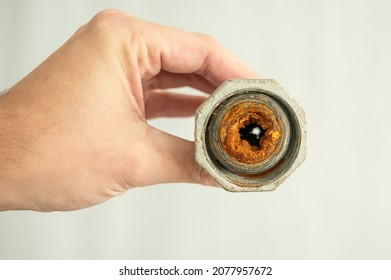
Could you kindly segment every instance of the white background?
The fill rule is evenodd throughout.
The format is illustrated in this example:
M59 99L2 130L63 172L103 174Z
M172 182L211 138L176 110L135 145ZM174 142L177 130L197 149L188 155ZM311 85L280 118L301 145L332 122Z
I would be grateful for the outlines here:
M390 171L391 141L390 121L391 29L391 1L246 1L145 1L30 1L0 0L0 89L10 87L35 67L57 48L97 12L105 8L118 8L148 20L188 30L211 34L263 77L277 79L304 107L308 116L308 159L276 192L235 194L216 189L187 184L162 185L132 190L126 194L96 207L74 212L45 214L26 211L0 213L0 259L104 258L153 259L183 258L210 259L320 259L376 259L391 258L391 188ZM152 125L188 139L193 139L194 119L154 120Z

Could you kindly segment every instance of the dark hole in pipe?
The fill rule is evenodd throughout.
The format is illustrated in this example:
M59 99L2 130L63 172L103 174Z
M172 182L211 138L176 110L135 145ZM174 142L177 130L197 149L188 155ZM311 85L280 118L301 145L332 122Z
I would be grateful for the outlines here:
M245 140L252 146L260 147L260 142L261 138L265 135L266 130L265 130L258 124L254 122L252 122L239 130L241 140Z

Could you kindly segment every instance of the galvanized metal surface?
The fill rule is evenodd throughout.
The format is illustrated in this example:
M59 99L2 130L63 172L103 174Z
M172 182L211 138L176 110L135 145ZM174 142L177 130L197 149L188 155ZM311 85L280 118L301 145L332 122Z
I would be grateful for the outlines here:
M203 168L226 190L236 192L265 191L271 191L275 189L306 159L306 116L304 111L300 106L275 80L263 79L232 79L223 83L198 109L195 116L195 155L197 163ZM264 104L274 112L279 123L283 129L282 137L276 150L266 159L256 163L249 164L237 161L223 149L219 132L221 127L222 119L233 106L244 102L250 102L255 106Z

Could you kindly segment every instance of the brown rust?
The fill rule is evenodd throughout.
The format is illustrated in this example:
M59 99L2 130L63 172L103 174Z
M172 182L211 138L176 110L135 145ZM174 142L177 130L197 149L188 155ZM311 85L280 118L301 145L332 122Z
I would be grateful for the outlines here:
M220 128L220 139L223 147L230 157L242 163L251 164L259 163L268 158L277 148L280 144L283 132L273 111L267 105L249 101L234 106L224 115ZM247 140L241 140L240 130L251 123L255 123L262 128L265 132L264 136L259 139L259 146L251 146Z

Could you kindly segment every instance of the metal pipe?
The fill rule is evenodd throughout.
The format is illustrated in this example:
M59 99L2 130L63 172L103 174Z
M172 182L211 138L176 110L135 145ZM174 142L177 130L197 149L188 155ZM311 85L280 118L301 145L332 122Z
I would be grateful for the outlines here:
M258 191L270 191L276 189L306 158L306 117L302 108L275 80L261 79L237 79L224 82L198 109L196 113L195 138L196 148L196 161L203 168L224 188L229 191L239 192Z

